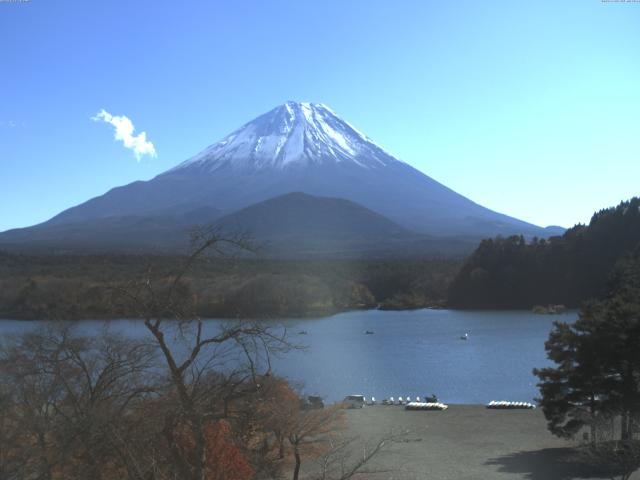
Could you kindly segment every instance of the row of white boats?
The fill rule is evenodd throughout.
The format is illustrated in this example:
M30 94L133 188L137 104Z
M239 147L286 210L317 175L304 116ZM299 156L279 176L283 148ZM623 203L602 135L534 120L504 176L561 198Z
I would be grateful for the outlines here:
M404 405L406 410L446 410L449 406L438 401L435 395L425 398L424 402L420 397L416 397L413 401L410 396L385 399L379 403L381 405ZM499 401L490 401L485 408L494 409L535 409L537 405L527 402ZM374 396L369 399L362 395L349 395L343 400L343 404L350 408L361 408L365 406L374 406L378 404Z
M536 405L531 403L525 402L500 401L499 401L490 401L486 406L487 408L492 409L535 409Z
M377 399L371 396L369 400L363 395L349 395L343 399L343 403L352 408L359 408L365 406L371 406L378 405ZM385 399L378 404L382 405L406 405L410 403L438 403L435 395L425 398L423 402L420 397L416 397L414 402L408 395L406 398L402 397Z
M406 410L435 410L442 411L447 409L448 405L438 402L408 402L405 407Z

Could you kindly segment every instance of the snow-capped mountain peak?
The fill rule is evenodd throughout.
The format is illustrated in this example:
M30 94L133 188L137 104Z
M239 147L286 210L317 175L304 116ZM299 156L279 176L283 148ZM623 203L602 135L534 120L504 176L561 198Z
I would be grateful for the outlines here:
M409 230L434 236L487 236L519 234L546 237L550 233L538 227L484 208L441 184L409 165L394 158L322 104L287 102L250 122L182 164L147 181L138 181L119 187L63 212L21 237L4 237L5 243L16 245L37 237L37 232L43 231L44 239L61 238L59 226L68 225L68 246L82 237L87 242L103 243L104 229L127 224L132 229L120 231L144 236L147 245L156 246L158 233L183 234L188 222L211 223L219 213L229 215L254 205L295 192L331 200L348 200ZM309 217L300 228L310 231L323 223L318 217ZM313 210L319 215L332 216L335 209ZM132 244L129 234L121 233L122 246ZM411 248L423 245L412 237ZM301 199L297 196L285 203L290 205ZM368 233L362 229L362 240L368 239ZM283 216L294 213L278 210ZM166 221L174 226L165 230ZM263 224L271 222L265 217Z
M334 113L329 107L320 103L298 102L289 101L262 115L233 132L217 143L210 146L195 156L175 167L173 171L195 167L199 170L213 171L223 167L246 169L276 168L281 169L296 165L303 165L350 162L364 168L377 168L398 160L386 152L366 136Z

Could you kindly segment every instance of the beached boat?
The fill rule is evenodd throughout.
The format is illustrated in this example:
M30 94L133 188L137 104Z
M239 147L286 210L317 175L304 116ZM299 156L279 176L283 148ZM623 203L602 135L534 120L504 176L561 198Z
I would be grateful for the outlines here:
M523 402L501 401L490 401L486 406L487 408L492 409L535 409L537 405L527 402Z
M449 407L447 405L439 402L432 403L430 402L409 402L405 407L406 410L423 410L432 411L430 410L441 411L445 410Z

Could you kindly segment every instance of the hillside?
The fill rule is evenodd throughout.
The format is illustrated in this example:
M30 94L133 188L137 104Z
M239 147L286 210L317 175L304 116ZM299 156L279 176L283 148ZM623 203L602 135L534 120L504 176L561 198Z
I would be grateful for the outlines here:
M605 293L609 277L617 261L640 244L640 198L634 198L615 207L602 210L594 214L589 225L577 225L560 236L543 239L535 239L529 242L520 236L484 240L463 266L450 287L448 298L452 306L464 308L530 308L535 305L562 304L575 308L586 299L600 296Z
M196 225L209 225L215 222L221 215L219 211L211 207L202 207L178 214L171 212L154 215L131 215L104 217L58 224L42 224L27 228L13 229L0 234L0 248L9 251L34 252L52 252L56 253L69 252L81 253L115 251L126 253L142 254L165 253L171 251L184 251L189 247L190 232Z
M18 251L30 253L103 253L116 252L139 255L184 253L189 249L192 230L200 228L213 228L230 238L240 235L248 239L259 255L265 258L405 258L461 257L468 255L480 240L476 237L436 237L412 232L379 214L348 200L313 196L298 192L294 192L254 204L228 215L221 216L219 211L210 207L203 207L181 214L111 217L17 229L7 232L0 237L0 247L8 251Z
M239 228L247 230L257 238L264 239L294 238L341 239L351 240L355 239L372 240L414 237L415 234L389 220L383 216L348 200L313 196L299 192L295 192L276 197L247 207L220 219L217 224L233 231Z

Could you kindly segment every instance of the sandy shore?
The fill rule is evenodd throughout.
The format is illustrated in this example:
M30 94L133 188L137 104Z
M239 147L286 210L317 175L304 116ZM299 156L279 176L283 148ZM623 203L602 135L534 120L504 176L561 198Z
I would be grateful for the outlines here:
M436 479L441 480L527 479L532 480L561 480L595 478L602 478L572 461L573 453L571 449L576 444L559 439L548 432L543 414L540 410L489 410L482 406L454 405L445 411L406 411L400 406L379 406L347 411L348 434L374 441L391 432L410 431L405 439L379 454L372 467L392 471L374 477L392 480Z

